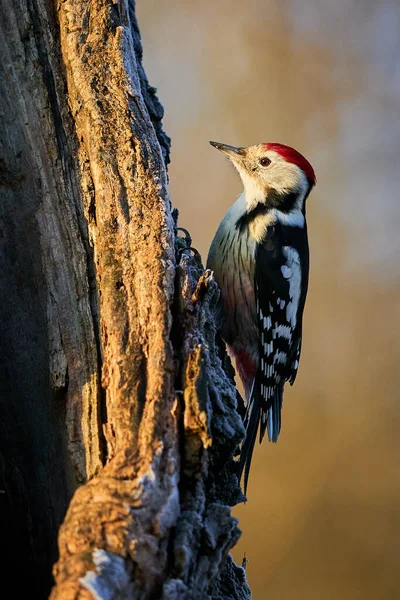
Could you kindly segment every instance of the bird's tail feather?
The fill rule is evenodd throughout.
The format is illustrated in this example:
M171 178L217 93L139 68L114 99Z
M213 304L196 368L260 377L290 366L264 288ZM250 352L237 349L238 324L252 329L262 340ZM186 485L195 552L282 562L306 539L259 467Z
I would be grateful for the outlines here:
M268 411L266 421L268 436L270 442L277 442L281 428L281 412L283 400L283 384L278 384L275 389L273 398L271 406ZM265 433L265 426L264 431Z
M267 408L264 407L260 392L260 386L256 376L245 414L244 424L246 431L246 437L240 452L239 480L241 480L244 471L244 493L246 494L248 480L253 452L259 424L260 422L260 444L267 429L268 433L269 442L277 442L281 428L281 412L283 400L283 383L276 386L273 396L271 400L271 405Z
M261 407L260 395L256 392L259 387L256 383L253 386L246 413L244 424L246 428L246 437L241 447L239 469L239 481L241 480L244 470L244 492L246 495L247 486L251 463L255 442L257 436L258 426L260 421Z

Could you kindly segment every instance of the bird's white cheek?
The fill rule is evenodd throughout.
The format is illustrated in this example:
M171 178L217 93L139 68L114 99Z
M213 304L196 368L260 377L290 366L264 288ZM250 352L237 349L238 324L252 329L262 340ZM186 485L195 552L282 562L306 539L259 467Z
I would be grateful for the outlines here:
M249 212L256 207L259 202L264 202L266 193L266 189L263 183L262 179L255 175L251 175L244 169L240 165L236 166L239 173L243 183L245 195L246 205L247 211Z
M294 165L284 165L278 164L273 167L268 175L269 179L269 184L279 193L286 193L289 191L298 191L300 196L308 190L308 185L305 175Z

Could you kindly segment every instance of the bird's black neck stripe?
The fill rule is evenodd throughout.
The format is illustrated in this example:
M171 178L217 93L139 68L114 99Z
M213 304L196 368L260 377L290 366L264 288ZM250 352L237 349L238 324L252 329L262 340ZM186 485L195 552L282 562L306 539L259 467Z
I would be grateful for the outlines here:
M300 194L297 192L284 193L280 193L275 189L271 188L268 193L265 199L265 205L270 209L277 209L281 212L286 214L292 211L298 199Z
M240 230L247 226L255 219L260 216L266 215L271 209L276 209L283 213L287 214L291 212L295 206L296 202L299 198L299 193L291 192L286 194L280 193L276 189L271 188L264 202L259 203L250 211L241 216L236 223L236 228Z

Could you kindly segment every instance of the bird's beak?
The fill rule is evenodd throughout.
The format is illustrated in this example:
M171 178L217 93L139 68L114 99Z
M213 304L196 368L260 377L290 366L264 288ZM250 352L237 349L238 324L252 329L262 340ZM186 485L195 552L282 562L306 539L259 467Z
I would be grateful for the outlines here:
M220 142L209 141L210 145L211 145L225 154L234 160L240 157L244 157L245 155L245 148L241 147L234 147L226 144L218 143Z

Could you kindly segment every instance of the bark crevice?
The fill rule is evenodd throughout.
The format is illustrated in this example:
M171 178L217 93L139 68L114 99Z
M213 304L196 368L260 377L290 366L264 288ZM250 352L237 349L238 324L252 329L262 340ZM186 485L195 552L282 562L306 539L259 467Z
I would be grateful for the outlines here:
M51 7L43 0L6 1L1 10L0 63L4 94L0 94L1 125L0 202L0 259L2 263L0 338L2 401L0 419L6 442L0 441L1 487L6 490L4 515L16 524L14 556L19 550L24 563L32 566L29 579L40 578L30 591L43 598L49 585L58 527L59 558L54 569L53 598L138 598L240 600L250 597L243 569L234 565L228 553L241 534L229 508L242 500L233 456L244 434L230 363L215 326L215 310L219 291L211 273L204 270L197 254L185 249L185 241L176 237L177 214L171 212L166 171L171 143L162 128L163 109L142 67L142 48L132 0L93 0L86 4L65 0Z

